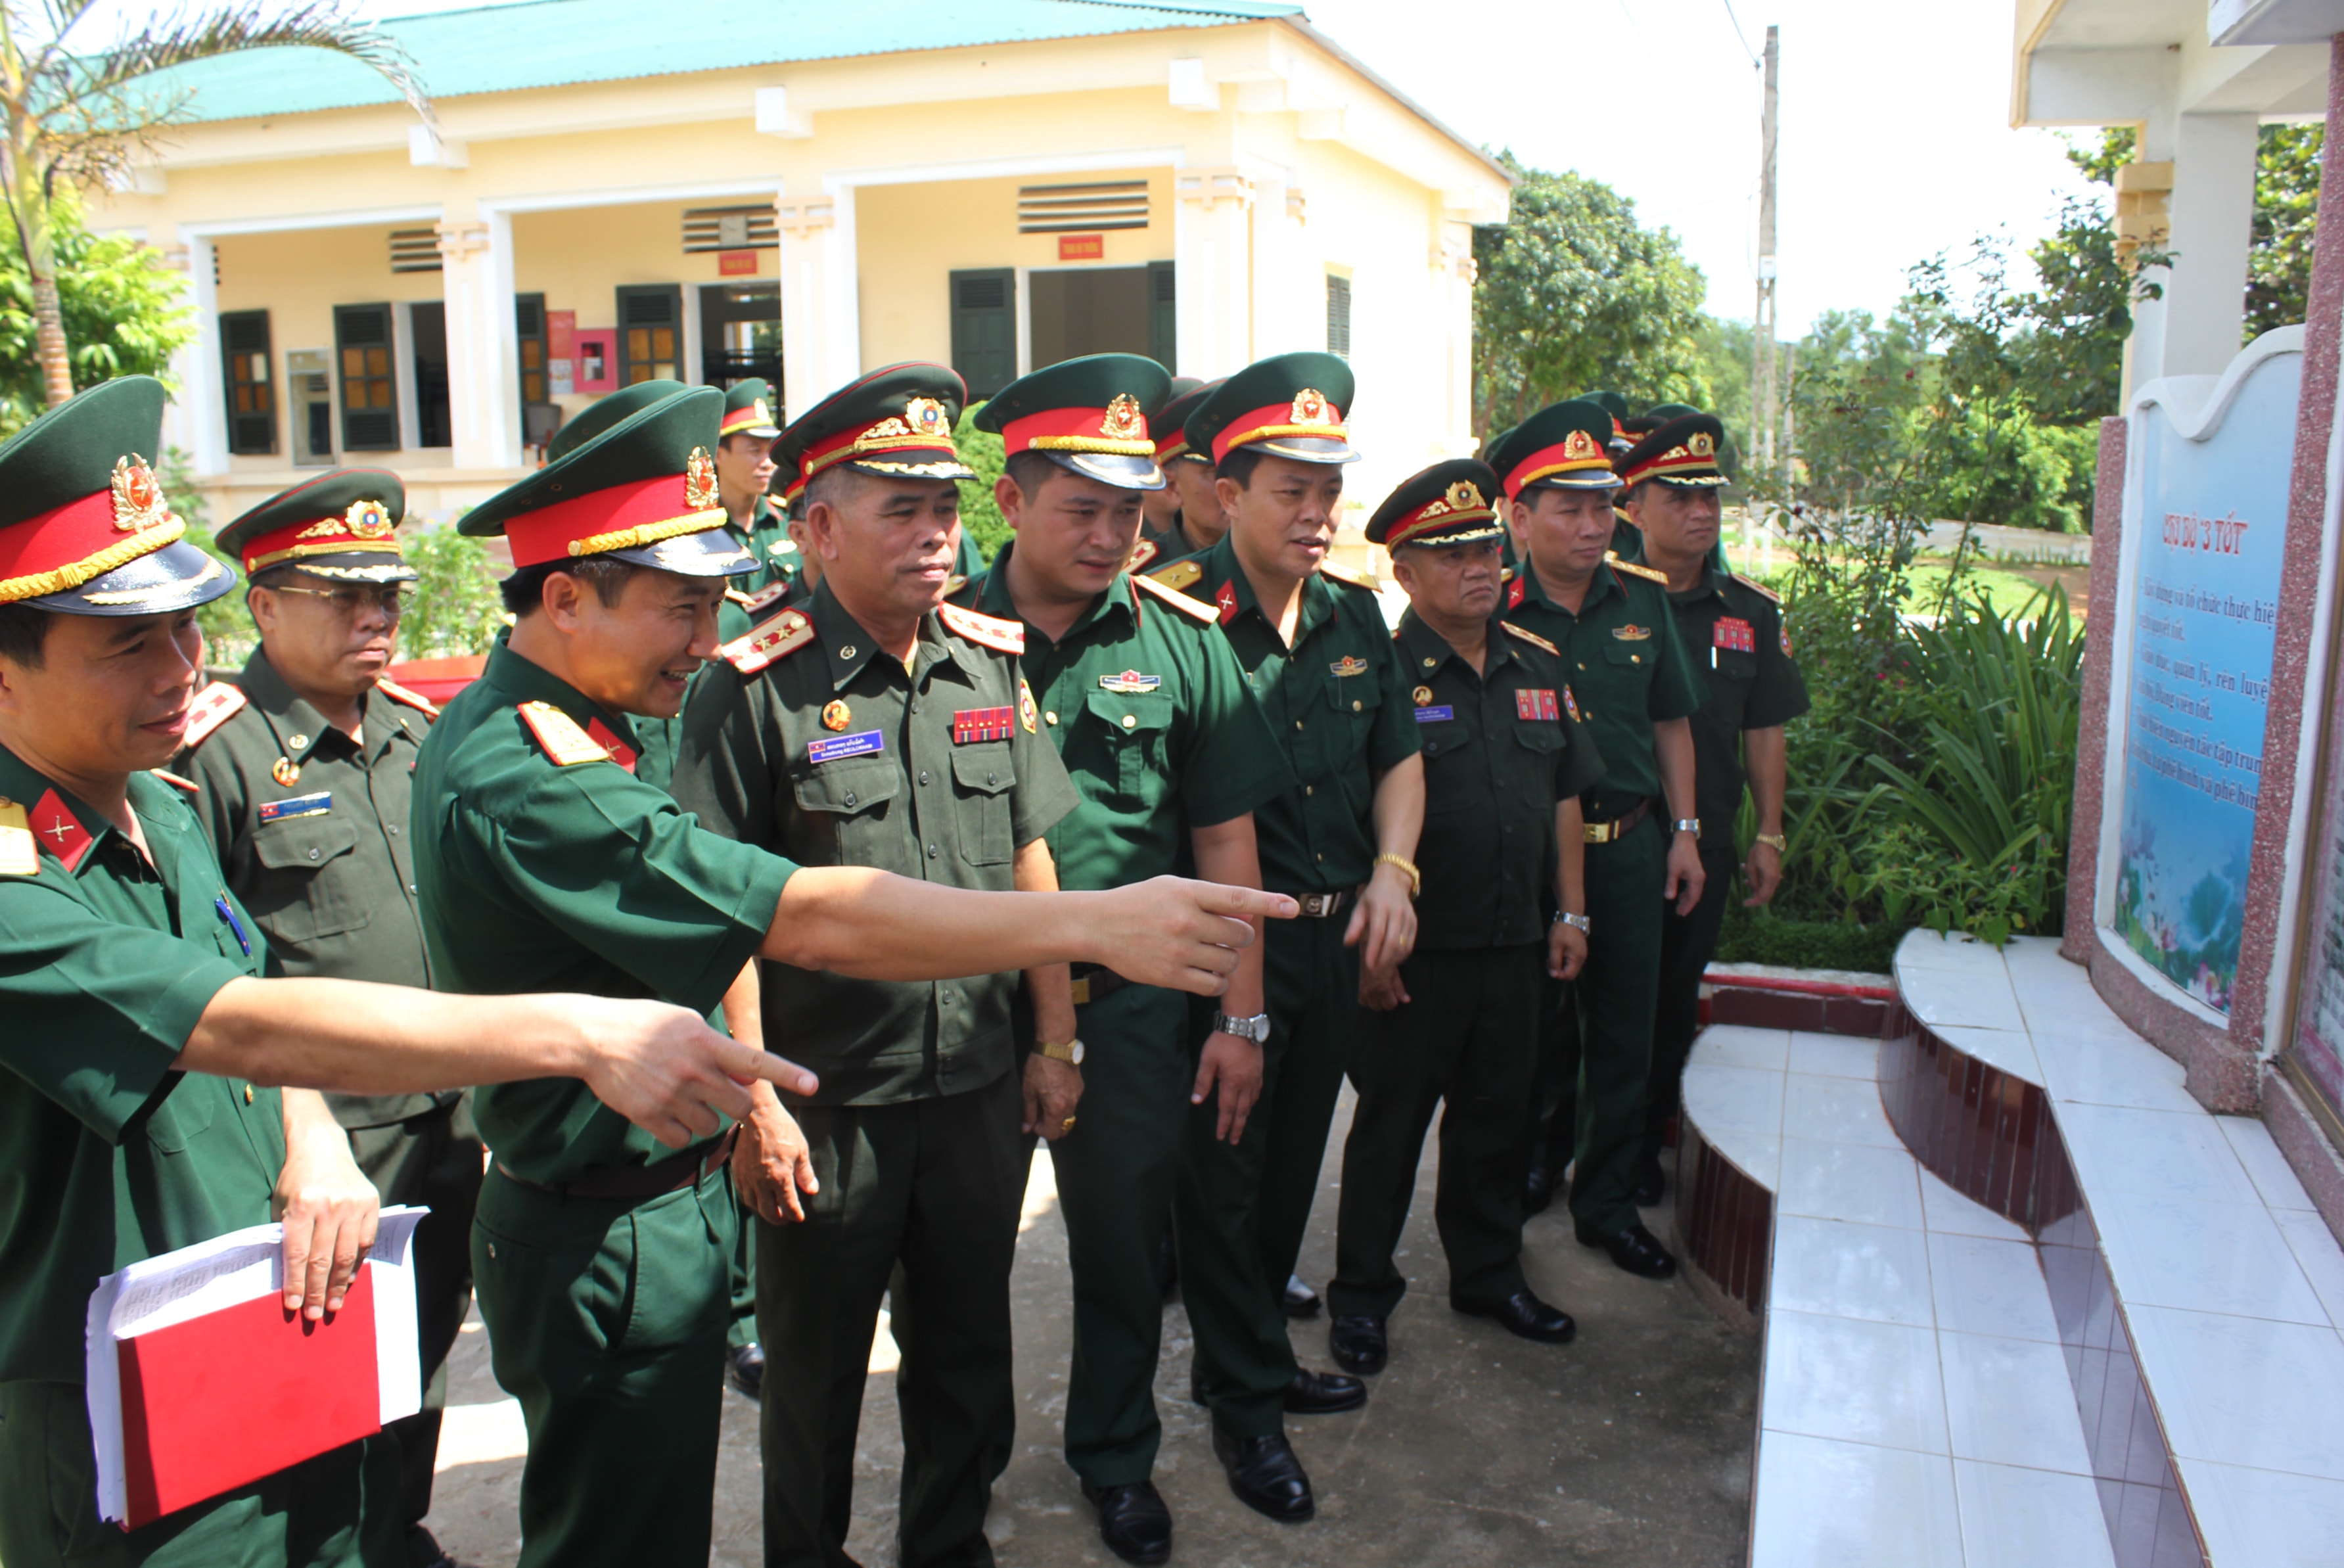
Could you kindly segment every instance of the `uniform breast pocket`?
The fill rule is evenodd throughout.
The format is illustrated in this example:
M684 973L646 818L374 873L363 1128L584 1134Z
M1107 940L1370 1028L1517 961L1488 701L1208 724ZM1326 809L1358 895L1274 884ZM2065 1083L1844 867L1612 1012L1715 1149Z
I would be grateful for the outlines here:
M1511 775L1511 785L1529 805L1550 807L1556 804L1553 789L1557 767L1557 754L1565 748L1568 740L1560 723L1542 721L1517 721L1514 724L1515 765L1507 770Z
M1346 764L1363 750L1380 707L1381 694L1371 672L1349 676L1330 677L1329 684L1329 703L1337 717L1337 731L1347 742L1337 763Z
M902 865L888 852L888 813L884 808L903 791L902 771L891 758L881 756L811 766L793 787L797 808L819 818L834 832L835 864L870 866L918 875L917 865Z
M209 1129L224 1108L221 1097L236 1091L227 1079L205 1074L184 1074L149 1114L144 1130L146 1141L160 1151L176 1154L186 1152Z
M1607 696L1615 708L1622 696L1633 696L1634 712L1641 713L1646 708L1645 698L1658 663L1657 641L1653 639L1626 641L1611 639L1603 651L1609 675Z
M272 939L295 946L361 928L371 919L355 864L359 827L350 819L327 814L289 819L262 826L254 838L254 856L264 872L243 902Z
M1157 799L1168 773L1168 733L1174 714L1172 699L1160 693L1118 693L1097 690L1087 694L1086 708L1095 730L1102 736L1106 755L1113 760L1106 780L1120 795L1137 803Z
M1011 792L1015 781L1011 764L1011 749L1005 742L956 747L953 754L959 852L965 865L994 865L1011 863L1015 856Z
M1755 679L1757 672L1757 659L1754 653L1734 649L1713 647L1713 672L1723 680L1738 683L1746 683Z

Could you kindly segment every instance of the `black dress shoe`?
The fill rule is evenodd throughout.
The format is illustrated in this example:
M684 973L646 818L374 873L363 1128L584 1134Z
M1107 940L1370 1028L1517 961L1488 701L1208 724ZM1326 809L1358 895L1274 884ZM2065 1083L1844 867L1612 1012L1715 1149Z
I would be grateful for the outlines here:
M1473 1303L1451 1300L1452 1309L1460 1313L1492 1320L1518 1337L1543 1343L1564 1344L1575 1339L1575 1320L1568 1314L1541 1300L1526 1287L1494 1303Z
M1554 1178L1552 1169L1546 1162L1539 1161L1530 1167L1526 1178L1523 1197L1523 1213L1525 1218L1543 1212L1550 1207L1553 1194Z
M726 1380L732 1387L753 1401L760 1400L766 1358L761 1345L753 1342L730 1351L727 1357Z
M1657 1150L1649 1150L1640 1154L1634 1171L1634 1183L1632 1192L1632 1200L1640 1208L1651 1207L1660 1202L1666 1190L1665 1174Z
M1282 1295L1282 1308L1288 1319L1306 1320L1316 1317L1320 1310L1321 1301L1316 1291L1297 1275L1292 1275L1287 1283Z
M1319 1372L1306 1369L1298 1371L1283 1394L1283 1408L1287 1413L1311 1415L1338 1413L1361 1408L1367 1402L1367 1389L1361 1379L1337 1372Z
M1255 1438L1235 1438L1214 1427L1213 1452L1223 1465L1233 1494L1247 1506L1279 1522L1308 1522L1315 1513L1315 1499L1309 1480L1283 1434Z
M1386 1320L1379 1317L1366 1315L1336 1315L1329 1323L1329 1350L1336 1361L1349 1372L1373 1374L1381 1371L1388 1362L1389 1346Z
M1170 1559L1173 1533L1170 1512L1150 1481L1096 1487L1087 1482L1081 1482L1082 1494L1096 1506L1100 1537L1108 1549L1124 1561L1140 1564L1160 1564Z
M1634 1275L1653 1280L1665 1280L1676 1272L1676 1260L1640 1222L1615 1232L1601 1235L1580 1229L1576 1234L1581 1244L1604 1250L1617 1267Z

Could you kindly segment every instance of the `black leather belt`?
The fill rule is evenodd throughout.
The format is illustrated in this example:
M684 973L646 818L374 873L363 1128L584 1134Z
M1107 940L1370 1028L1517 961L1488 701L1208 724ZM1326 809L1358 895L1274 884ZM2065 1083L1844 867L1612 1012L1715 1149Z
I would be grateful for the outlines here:
M740 1128L736 1126L708 1144L692 1148L649 1165L603 1168L567 1182L548 1184L520 1177L499 1160L496 1168L504 1178L526 1188L564 1198L629 1200L642 1200L695 1185L723 1165L731 1156Z
M1620 817L1608 822L1588 822L1584 824L1584 841L1591 845L1618 841L1631 832L1650 814L1652 804L1648 798Z
M1086 967L1079 966L1072 984L1074 1004L1079 1007L1088 1005L1134 983L1119 974L1102 966L1091 966Z

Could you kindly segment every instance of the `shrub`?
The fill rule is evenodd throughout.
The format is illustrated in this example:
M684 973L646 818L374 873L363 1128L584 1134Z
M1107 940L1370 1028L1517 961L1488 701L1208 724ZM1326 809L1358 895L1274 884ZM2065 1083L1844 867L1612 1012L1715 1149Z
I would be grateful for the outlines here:
M420 572L415 599L400 627L399 653L405 660L488 652L500 632L510 623L500 598L493 559L479 540L462 534L452 525L412 531L405 540L406 559Z
M961 520L964 528L973 536L988 563L1012 533L994 500L995 482L1005 472L1005 452L1001 437L975 429L972 419L985 404L981 401L969 405L955 430L955 442L965 463L975 472L977 478L961 482Z

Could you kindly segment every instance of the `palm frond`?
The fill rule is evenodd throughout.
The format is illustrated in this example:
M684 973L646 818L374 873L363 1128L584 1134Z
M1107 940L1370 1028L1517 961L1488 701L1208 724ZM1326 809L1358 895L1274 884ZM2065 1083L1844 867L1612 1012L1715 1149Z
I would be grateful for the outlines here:
M59 101L113 100L165 72L226 56L268 48L308 48L336 54L369 66L388 82L427 124L436 123L430 102L405 49L379 28L353 18L349 0L303 0L288 9L263 0L232 0L222 5L191 6L184 3L154 14L101 54L57 56L45 73Z

